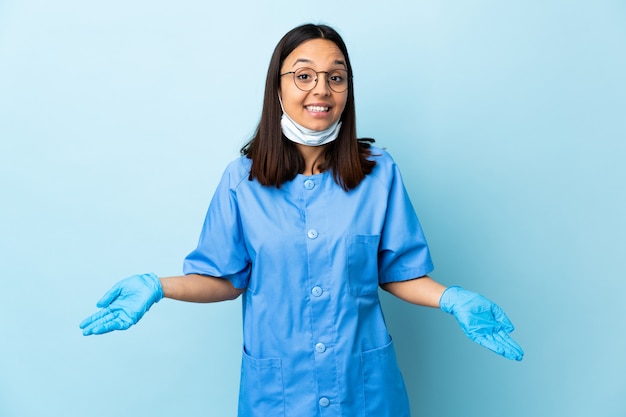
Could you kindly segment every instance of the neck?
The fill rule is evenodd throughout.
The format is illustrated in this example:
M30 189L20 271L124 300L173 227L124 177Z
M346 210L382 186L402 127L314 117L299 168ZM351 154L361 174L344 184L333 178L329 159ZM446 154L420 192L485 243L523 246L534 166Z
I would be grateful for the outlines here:
M301 174L308 175L313 175L318 174L321 172L318 167L319 167L320 162L323 162L323 153L326 147L324 146L309 146L300 144L296 144L297 147L304 160L305 164L304 170Z

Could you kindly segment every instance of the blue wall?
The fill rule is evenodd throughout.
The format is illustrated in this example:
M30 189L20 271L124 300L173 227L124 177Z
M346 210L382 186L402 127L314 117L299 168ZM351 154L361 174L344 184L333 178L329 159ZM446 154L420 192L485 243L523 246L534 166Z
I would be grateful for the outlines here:
M180 274L183 257L194 248L208 203L223 169L251 134L259 117L265 73L273 47L285 31L307 21L330 23L344 35L354 64L359 135L375 137L397 159L434 253L436 280L476 290L499 302L517 326L514 335L527 351L523 363L508 362L466 340L452 318L436 310L411 306L382 294L388 323L394 337L416 417L623 417L626 413L626 340L624 323L626 202L626 4L621 1L385 1L349 0L338 5L293 1L255 2L147 1L121 2L0 0L0 279L0 416L235 416L241 341L239 301L203 306L163 300L132 330L100 337L82 338L77 324L95 309L94 303L115 281L134 273L153 271L161 275Z

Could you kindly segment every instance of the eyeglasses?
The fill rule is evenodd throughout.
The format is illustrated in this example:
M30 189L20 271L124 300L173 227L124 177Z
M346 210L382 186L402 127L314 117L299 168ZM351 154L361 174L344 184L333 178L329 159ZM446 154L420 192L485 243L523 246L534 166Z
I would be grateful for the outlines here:
M310 68L299 68L299 69L281 74L280 75L281 77L289 74L293 74L294 82L297 88L303 91L311 91L316 87L318 79L318 74L322 73L326 74L326 80L328 85L331 90L337 93L341 93L347 90L348 86L348 78L347 71L342 69L335 69L328 71L315 71Z

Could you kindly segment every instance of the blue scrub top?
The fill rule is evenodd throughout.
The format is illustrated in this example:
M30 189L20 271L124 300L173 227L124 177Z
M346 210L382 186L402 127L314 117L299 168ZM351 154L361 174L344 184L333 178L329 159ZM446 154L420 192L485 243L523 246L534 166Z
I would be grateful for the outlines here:
M385 150L373 147L372 152L377 164L356 189L347 192L335 183L331 171L311 176L300 175L279 188L260 185L257 180L248 180L251 160L243 156L228 166L210 204L197 249L187 256L183 272L215 276L230 280L236 288L247 288L243 295L243 329L244 337L239 402L239 417L280 417L345 416L402 417L410 414L406 390L396 359L392 341L387 331L378 296L378 284L422 277L434 269L422 230L395 163Z

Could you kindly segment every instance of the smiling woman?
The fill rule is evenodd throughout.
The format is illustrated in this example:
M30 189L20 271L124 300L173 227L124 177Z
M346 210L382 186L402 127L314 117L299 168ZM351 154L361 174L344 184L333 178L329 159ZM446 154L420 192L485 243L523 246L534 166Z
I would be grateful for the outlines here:
M339 48L331 41L324 39L314 39L305 42L296 48L285 60L282 67L280 94L284 112L296 123L306 128L316 131L323 131L339 123L340 117L344 110L347 98L347 76L342 76L345 72L345 58ZM324 74L322 82L318 82L320 74ZM293 81L284 76L293 74ZM332 90L331 85L335 86L339 91Z
M456 287L445 287L426 276L434 268L424 234L404 186L398 167L386 151L356 137L352 72L346 47L338 33L328 26L304 25L287 33L275 49L268 71L263 110L257 133L242 150L242 156L228 165L210 205L197 247L184 261L184 276L160 278L153 274L135 275L115 285L97 304L102 309L81 323L85 335L128 329L163 297L186 301L213 302L236 298L243 294L243 345L239 405L240 417L337 416L408 417L410 412L403 378L397 363L393 342L385 323L378 294L379 287L408 302L441 309L454 315L464 332L476 342L509 359L522 360L523 350L507 335L514 327L499 307L482 296Z
M280 186L300 173L306 172L311 174L329 170L336 182L346 190L356 187L373 168L376 162L370 159L369 139L357 140L351 63L345 43L336 31L325 25L305 25L288 32L278 44L271 58L267 75L261 119L255 135L249 143L242 149L242 153L252 159L250 176L264 185ZM307 77L296 78L296 73L309 68L315 75L312 83L306 83ZM342 71L339 75L345 75L342 81L335 72L331 79L327 72L332 70ZM320 76L324 78L324 82L319 82ZM320 107L325 111L318 111Z

